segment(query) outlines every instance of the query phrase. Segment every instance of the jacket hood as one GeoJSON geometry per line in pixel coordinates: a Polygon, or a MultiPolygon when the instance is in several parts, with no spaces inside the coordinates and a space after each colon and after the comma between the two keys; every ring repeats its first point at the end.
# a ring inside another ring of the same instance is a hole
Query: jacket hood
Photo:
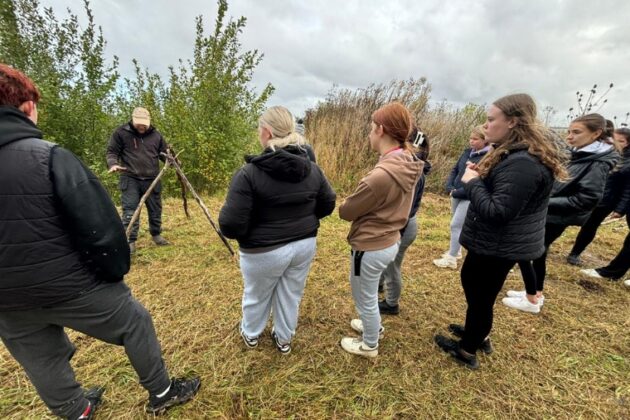
{"type": "Polygon", "coordinates": [[[42,138],[42,133],[37,127],[25,114],[15,107],[9,106],[0,106],[0,147],[17,140],[28,138],[42,138]]]}
{"type": "Polygon", "coordinates": [[[571,156],[571,163],[582,163],[592,161],[598,161],[607,163],[611,168],[613,167],[620,156],[619,155],[612,146],[601,151],[593,153],[585,151],[572,151],[571,156]]]}
{"type": "Polygon", "coordinates": [[[155,130],[155,127],[152,125],[149,126],[144,134],[140,134],[134,127],[132,122],[130,120],[127,124],[123,125],[123,129],[136,135],[140,136],[149,134],[155,130]]]}
{"type": "Polygon", "coordinates": [[[378,168],[384,171],[400,186],[403,191],[408,192],[413,190],[418,179],[423,170],[424,162],[418,159],[415,159],[411,154],[404,152],[400,152],[396,153],[391,153],[382,157],[374,169],[378,168]]]}
{"type": "Polygon", "coordinates": [[[300,182],[310,174],[311,170],[311,164],[305,148],[297,146],[290,145],[285,147],[276,149],[275,151],[267,147],[262,154],[254,156],[246,156],[245,161],[254,165],[268,174],[273,178],[282,181],[296,183],[300,182]]]}

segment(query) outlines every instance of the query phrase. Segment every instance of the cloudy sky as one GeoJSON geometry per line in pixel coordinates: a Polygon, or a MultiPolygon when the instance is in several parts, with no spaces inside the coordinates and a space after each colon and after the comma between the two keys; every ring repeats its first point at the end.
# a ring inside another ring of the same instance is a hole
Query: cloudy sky
{"type": "MultiPolygon", "coordinates": [[[[247,17],[247,25],[240,39],[244,49],[257,49],[264,53],[263,63],[255,71],[254,86],[261,88],[270,81],[277,89],[269,104],[283,104],[299,115],[322,99],[333,86],[357,88],[394,79],[426,77],[433,87],[433,101],[446,100],[458,106],[469,102],[486,104],[505,94],[523,91],[533,95],[541,108],[550,105],[558,110],[557,123],[563,123],[569,107],[575,106],[575,91],[588,91],[595,82],[601,87],[615,84],[601,113],[610,118],[617,114],[619,123],[630,109],[630,1],[624,0],[419,0],[310,0],[232,0],[228,15],[247,17]]],[[[210,0],[92,0],[91,5],[97,24],[102,26],[110,54],[120,57],[122,75],[130,75],[132,57],[155,73],[166,74],[167,67],[191,56],[194,38],[194,17],[203,14],[207,30],[211,31],[217,8],[216,1],[210,0]]],[[[42,0],[40,4],[53,7],[59,15],[68,7],[81,16],[81,0],[42,0]]]]}

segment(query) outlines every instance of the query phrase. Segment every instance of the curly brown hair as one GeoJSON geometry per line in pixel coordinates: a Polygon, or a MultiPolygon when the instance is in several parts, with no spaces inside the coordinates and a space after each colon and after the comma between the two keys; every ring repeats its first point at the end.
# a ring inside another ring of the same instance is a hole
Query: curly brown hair
{"type": "Polygon", "coordinates": [[[565,158],[553,142],[551,132],[536,119],[537,110],[534,100],[527,94],[520,93],[505,96],[495,101],[493,105],[500,109],[507,118],[513,118],[517,124],[509,132],[508,137],[496,148],[485,156],[478,166],[477,170],[481,177],[485,177],[499,162],[504,154],[520,146],[526,146],[529,153],[539,158],[541,162],[551,170],[557,180],[564,180],[568,179],[568,173],[564,164],[565,158]]]}

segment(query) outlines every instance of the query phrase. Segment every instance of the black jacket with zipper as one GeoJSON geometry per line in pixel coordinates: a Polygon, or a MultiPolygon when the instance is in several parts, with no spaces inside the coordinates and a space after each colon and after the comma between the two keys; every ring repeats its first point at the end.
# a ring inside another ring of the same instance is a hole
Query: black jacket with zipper
{"type": "Polygon", "coordinates": [[[544,233],[548,202],[553,183],[553,173],[538,158],[528,153],[526,145],[516,145],[513,149],[503,153],[501,159],[485,178],[476,178],[464,185],[470,200],[470,204],[460,237],[460,242],[465,248],[478,254],[503,258],[515,261],[520,260],[530,260],[540,257],[544,251],[544,233]]]}
{"type": "Polygon", "coordinates": [[[619,157],[613,147],[599,153],[593,153],[581,151],[572,151],[571,159],[567,166],[570,177],[566,182],[555,182],[552,190],[546,223],[558,225],[583,225],[589,217],[592,211],[602,199],[608,174],[615,164],[619,157]]]}
{"type": "Polygon", "coordinates": [[[108,168],[118,164],[126,168],[122,174],[140,179],[152,179],[156,177],[160,171],[159,160],[164,161],[164,157],[160,154],[167,151],[167,145],[159,131],[152,126],[149,127],[146,132],[142,134],[138,133],[130,122],[119,127],[115,130],[110,139],[108,144],[106,157],[108,168]]]}
{"type": "Polygon", "coordinates": [[[622,215],[630,214],[630,145],[623,150],[622,158],[608,175],[603,197],[600,206],[604,206],[622,215]]]}
{"type": "Polygon", "coordinates": [[[53,305],[84,293],[104,281],[112,282],[120,281],[129,269],[129,249],[121,220],[109,196],[94,174],[71,152],[41,139],[42,134],[26,115],[14,107],[6,106],[0,108],[0,311],[24,310],[53,305]]]}

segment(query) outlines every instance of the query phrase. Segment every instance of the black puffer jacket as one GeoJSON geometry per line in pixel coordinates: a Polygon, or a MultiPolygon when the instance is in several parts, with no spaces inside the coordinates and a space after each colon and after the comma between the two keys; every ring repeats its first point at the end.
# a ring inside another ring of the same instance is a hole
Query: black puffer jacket
{"type": "Polygon", "coordinates": [[[501,160],[484,179],[477,178],[464,185],[471,200],[459,242],[467,249],[479,254],[515,260],[530,260],[539,257],[544,251],[544,229],[548,201],[553,183],[553,176],[551,170],[542,164],[539,159],[528,153],[524,145],[516,145],[513,149],[503,155],[501,160]]]}
{"type": "Polygon", "coordinates": [[[622,158],[609,174],[602,200],[600,205],[610,208],[621,215],[630,214],[630,145],[623,150],[622,158]]]}
{"type": "Polygon", "coordinates": [[[98,180],[72,153],[51,143],[41,140],[41,133],[25,114],[13,107],[0,107],[0,311],[33,309],[70,299],[89,290],[104,281],[120,281],[129,269],[129,250],[121,220],[107,193],[98,180]]]}
{"type": "Polygon", "coordinates": [[[609,171],[613,168],[619,157],[613,147],[599,153],[592,153],[581,151],[572,152],[570,161],[567,167],[571,178],[566,182],[555,182],[552,190],[546,223],[560,225],[583,225],[602,198],[609,171]]]}
{"type": "Polygon", "coordinates": [[[460,181],[466,169],[466,162],[479,163],[489,150],[485,150],[485,148],[477,152],[473,152],[472,148],[467,148],[462,154],[452,169],[446,181],[446,191],[454,198],[467,200],[468,197],[464,188],[464,184],[460,181]]]}
{"type": "Polygon", "coordinates": [[[260,155],[246,158],[247,164],[236,173],[232,180],[225,203],[220,212],[219,221],[221,230],[226,237],[236,239],[242,249],[260,248],[280,245],[306,238],[316,236],[320,219],[331,214],[335,206],[336,195],[319,167],[310,161],[306,151],[302,148],[288,146],[274,151],[267,149],[260,155]]]}

